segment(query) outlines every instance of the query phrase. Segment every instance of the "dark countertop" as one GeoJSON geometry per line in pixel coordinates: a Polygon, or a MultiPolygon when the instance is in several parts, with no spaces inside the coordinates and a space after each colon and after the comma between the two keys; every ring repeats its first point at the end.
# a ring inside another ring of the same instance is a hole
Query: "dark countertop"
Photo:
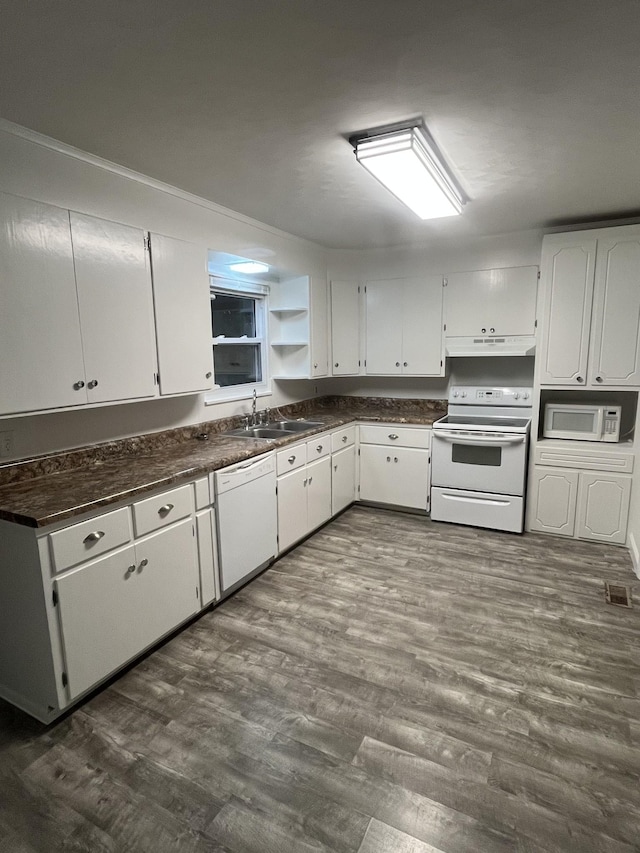
{"type": "Polygon", "coordinates": [[[357,421],[397,423],[429,426],[442,415],[443,411],[412,412],[400,403],[396,409],[358,406],[351,409],[342,407],[310,409],[303,414],[305,419],[323,422],[321,427],[271,440],[261,439],[236,438],[212,432],[207,440],[199,440],[192,435],[183,440],[141,447],[135,454],[118,452],[116,442],[108,456],[98,451],[92,459],[88,449],[80,466],[46,473],[0,485],[0,519],[35,528],[41,528],[119,502],[131,499],[144,493],[192,479],[243,460],[307,439],[318,433],[357,421]]]}

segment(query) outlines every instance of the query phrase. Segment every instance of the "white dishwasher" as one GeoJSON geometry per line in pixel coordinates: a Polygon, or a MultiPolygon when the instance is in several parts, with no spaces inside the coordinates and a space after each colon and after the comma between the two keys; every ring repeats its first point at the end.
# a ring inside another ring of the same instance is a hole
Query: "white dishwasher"
{"type": "Polygon", "coordinates": [[[252,575],[268,565],[277,553],[277,510],[275,456],[271,453],[216,471],[213,475],[217,512],[218,544],[221,591],[223,597],[239,586],[252,575]]]}

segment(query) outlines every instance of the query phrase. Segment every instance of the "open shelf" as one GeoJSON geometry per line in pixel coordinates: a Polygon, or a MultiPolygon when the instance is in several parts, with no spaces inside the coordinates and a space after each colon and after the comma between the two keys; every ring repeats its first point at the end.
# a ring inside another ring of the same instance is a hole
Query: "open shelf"
{"type": "Polygon", "coordinates": [[[271,346],[276,347],[303,347],[309,345],[307,341],[275,341],[271,343],[271,346]]]}
{"type": "Polygon", "coordinates": [[[308,308],[301,306],[299,307],[270,307],[270,313],[280,314],[295,313],[308,313],[308,308]]]}

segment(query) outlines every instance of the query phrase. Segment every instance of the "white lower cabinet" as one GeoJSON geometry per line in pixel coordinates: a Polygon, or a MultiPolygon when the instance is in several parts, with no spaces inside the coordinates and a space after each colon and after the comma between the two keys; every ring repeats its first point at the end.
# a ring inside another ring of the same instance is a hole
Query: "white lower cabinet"
{"type": "Polygon", "coordinates": [[[201,606],[206,607],[219,597],[218,586],[218,576],[217,543],[215,513],[214,508],[208,508],[196,513],[196,526],[200,580],[201,606]]]}
{"type": "Polygon", "coordinates": [[[63,576],[56,581],[69,697],[72,701],[199,610],[199,582],[192,523],[190,518],[163,529],[114,554],[106,555],[63,576]]]}
{"type": "Polygon", "coordinates": [[[356,470],[356,448],[352,445],[333,454],[331,462],[332,466],[331,477],[331,511],[334,516],[355,501],[356,470]]]}
{"type": "Polygon", "coordinates": [[[547,449],[540,446],[535,450],[537,459],[542,453],[547,459],[556,460],[556,467],[535,466],[530,478],[529,497],[529,530],[624,545],[626,538],[632,480],[631,474],[608,472],[601,467],[633,469],[633,456],[623,453],[609,453],[596,453],[590,450],[584,453],[570,448],[547,449]],[[584,468],[592,467],[598,470],[575,470],[581,463],[584,468]]]}
{"type": "Polygon", "coordinates": [[[389,425],[362,425],[360,429],[360,463],[359,500],[387,504],[425,511],[429,509],[430,430],[389,425]]]}
{"type": "Polygon", "coordinates": [[[579,472],[563,469],[539,468],[535,471],[531,485],[530,500],[532,507],[530,528],[535,530],[573,537],[575,529],[576,506],[579,472]]]}
{"type": "Polygon", "coordinates": [[[328,521],[332,514],[331,497],[331,460],[328,455],[278,478],[278,549],[280,554],[315,529],[328,521]]]}

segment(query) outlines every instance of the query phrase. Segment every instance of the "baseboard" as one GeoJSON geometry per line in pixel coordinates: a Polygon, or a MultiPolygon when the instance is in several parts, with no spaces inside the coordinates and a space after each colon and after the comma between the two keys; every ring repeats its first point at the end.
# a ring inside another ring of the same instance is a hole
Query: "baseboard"
{"type": "Polygon", "coordinates": [[[629,535],[629,550],[633,565],[634,572],[639,579],[640,577],[640,550],[633,533],[629,535]]]}

